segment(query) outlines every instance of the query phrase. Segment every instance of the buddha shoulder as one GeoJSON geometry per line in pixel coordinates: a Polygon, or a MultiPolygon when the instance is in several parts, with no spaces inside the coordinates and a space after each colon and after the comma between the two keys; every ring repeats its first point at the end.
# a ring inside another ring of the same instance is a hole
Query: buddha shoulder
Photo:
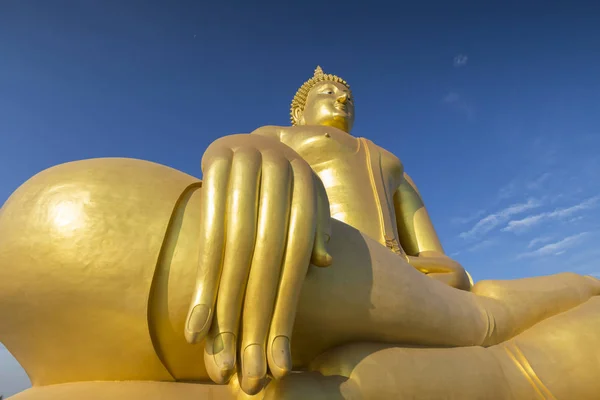
{"type": "Polygon", "coordinates": [[[336,128],[324,126],[293,126],[289,127],[277,126],[264,126],[251,133],[275,138],[294,150],[311,164],[318,161],[338,157],[345,154],[353,154],[357,152],[359,148],[359,143],[358,139],[336,128]]]}
{"type": "Polygon", "coordinates": [[[402,161],[395,155],[389,151],[381,147],[377,146],[378,152],[380,156],[380,164],[382,169],[388,178],[393,180],[395,187],[400,185],[404,179],[404,167],[402,161]]]}

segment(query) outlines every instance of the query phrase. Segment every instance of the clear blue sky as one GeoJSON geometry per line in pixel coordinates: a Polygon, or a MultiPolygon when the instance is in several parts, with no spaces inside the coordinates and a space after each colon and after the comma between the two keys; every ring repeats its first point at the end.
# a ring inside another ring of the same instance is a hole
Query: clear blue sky
{"type": "MultiPolygon", "coordinates": [[[[356,100],[357,114],[354,135],[367,137],[398,155],[420,189],[447,252],[457,258],[477,279],[514,278],[569,270],[600,275],[599,225],[600,221],[600,13],[575,4],[554,6],[549,2],[504,2],[497,8],[475,2],[427,2],[422,5],[399,6],[397,2],[266,2],[126,1],[51,1],[5,0],[0,5],[0,204],[26,179],[51,165],[83,158],[117,156],[149,159],[200,177],[199,163],[204,149],[218,136],[249,131],[266,124],[288,124],[289,104],[294,92],[317,65],[350,81],[356,100]]],[[[26,385],[25,380],[0,378],[0,390],[10,394],[26,385]]],[[[0,349],[0,377],[20,372],[2,362],[4,352],[0,349]]]]}

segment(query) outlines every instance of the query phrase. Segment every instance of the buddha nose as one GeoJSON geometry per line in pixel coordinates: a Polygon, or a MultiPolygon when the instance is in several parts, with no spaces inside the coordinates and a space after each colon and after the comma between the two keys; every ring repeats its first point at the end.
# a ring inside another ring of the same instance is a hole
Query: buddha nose
{"type": "Polygon", "coordinates": [[[343,93],[343,94],[339,96],[336,100],[338,102],[342,104],[344,104],[346,103],[348,99],[348,95],[347,93],[343,93]]]}

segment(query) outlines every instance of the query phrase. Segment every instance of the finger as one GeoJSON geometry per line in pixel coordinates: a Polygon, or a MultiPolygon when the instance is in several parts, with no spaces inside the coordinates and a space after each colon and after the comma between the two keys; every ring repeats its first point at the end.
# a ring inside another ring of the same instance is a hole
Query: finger
{"type": "Polygon", "coordinates": [[[242,306],[242,302],[255,243],[256,233],[258,193],[261,173],[261,155],[258,150],[251,148],[242,148],[234,153],[231,170],[231,174],[227,204],[227,230],[221,278],[217,296],[214,324],[205,347],[205,363],[210,377],[217,383],[226,383],[234,372],[236,360],[236,347],[239,323],[242,306]]]}
{"type": "Polygon", "coordinates": [[[220,274],[225,233],[225,209],[228,183],[231,169],[232,152],[226,148],[215,152],[211,160],[206,163],[206,167],[201,194],[201,202],[200,255],[194,292],[186,320],[185,333],[186,340],[190,343],[196,343],[205,337],[210,327],[220,274]]]}
{"type": "Polygon", "coordinates": [[[256,394],[262,389],[267,373],[266,342],[276,297],[285,245],[291,195],[292,176],[289,162],[281,156],[267,151],[263,156],[262,178],[256,244],[253,256],[243,309],[241,360],[242,373],[241,382],[241,389],[248,394],[256,394]]]}
{"type": "Polygon", "coordinates": [[[296,313],[296,309],[301,289],[309,264],[314,241],[316,224],[316,203],[314,183],[310,167],[302,160],[292,161],[293,180],[292,200],[286,247],[281,275],[272,322],[269,333],[267,355],[269,368],[274,378],[280,378],[290,372],[292,367],[290,348],[290,341],[296,313]]]}
{"type": "Polygon", "coordinates": [[[313,173],[314,184],[317,197],[317,221],[314,244],[311,259],[312,264],[319,267],[326,267],[330,266],[332,262],[332,258],[327,249],[327,243],[329,242],[331,235],[331,226],[330,207],[326,191],[321,180],[317,175],[313,173]]]}

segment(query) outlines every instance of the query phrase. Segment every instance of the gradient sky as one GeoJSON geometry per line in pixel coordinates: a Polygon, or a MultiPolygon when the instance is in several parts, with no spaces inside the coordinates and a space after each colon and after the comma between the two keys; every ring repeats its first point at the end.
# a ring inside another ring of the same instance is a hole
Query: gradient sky
{"type": "MultiPolygon", "coordinates": [[[[554,7],[550,2],[504,2],[502,7],[458,2],[430,2],[402,7],[394,2],[263,2],[264,6],[246,2],[222,2],[114,0],[54,1],[5,0],[0,3],[0,205],[26,179],[51,165],[85,158],[115,156],[140,158],[162,163],[200,177],[200,159],[209,142],[224,135],[251,131],[264,124],[288,124],[289,103],[296,89],[309,77],[317,64],[349,81],[356,99],[357,117],[353,135],[367,137],[399,156],[420,190],[446,250],[469,270],[475,279],[526,277],[568,270],[588,274],[600,274],[600,179],[600,14],[573,4],[554,7]]],[[[28,386],[28,380],[9,353],[0,346],[0,393],[12,394],[28,386]]]]}

